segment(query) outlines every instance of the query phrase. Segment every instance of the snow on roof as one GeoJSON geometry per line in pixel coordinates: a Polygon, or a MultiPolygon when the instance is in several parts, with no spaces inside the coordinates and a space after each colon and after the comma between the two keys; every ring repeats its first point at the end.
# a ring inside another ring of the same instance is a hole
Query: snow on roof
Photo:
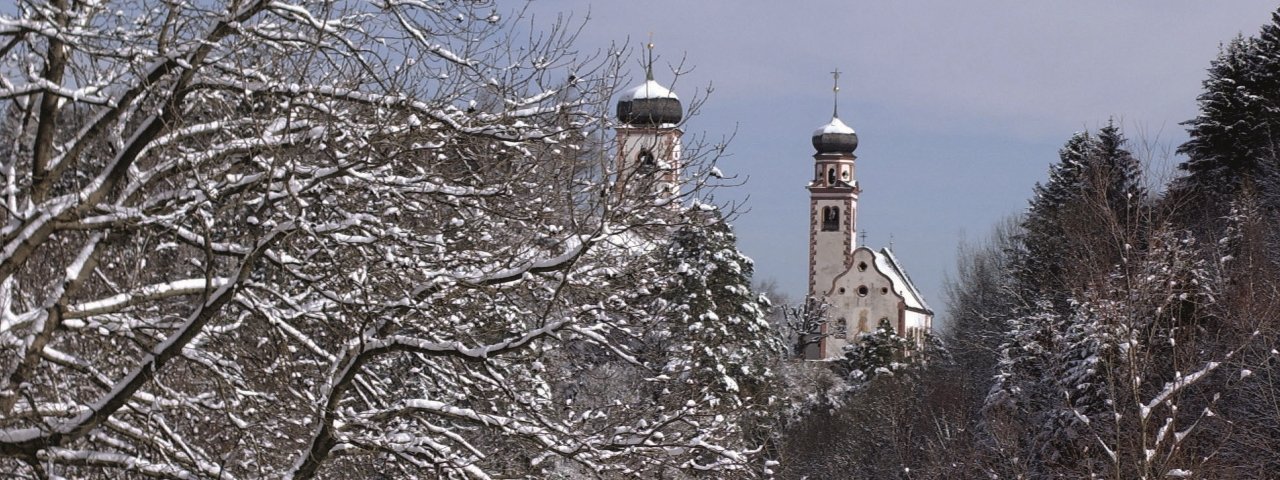
{"type": "Polygon", "coordinates": [[[926,311],[932,314],[932,309],[928,306],[923,297],[911,281],[905,270],[892,251],[887,248],[883,248],[878,252],[872,251],[878,269],[890,278],[894,286],[895,291],[905,299],[907,307],[926,311]]]}
{"type": "Polygon", "coordinates": [[[815,130],[814,135],[815,136],[826,134],[853,134],[856,132],[844,123],[837,117],[833,117],[831,122],[815,130]]]}
{"type": "Polygon", "coordinates": [[[653,80],[647,80],[646,82],[631,89],[622,95],[623,98],[628,98],[632,100],[647,99],[664,98],[679,99],[674,93],[653,80]]]}

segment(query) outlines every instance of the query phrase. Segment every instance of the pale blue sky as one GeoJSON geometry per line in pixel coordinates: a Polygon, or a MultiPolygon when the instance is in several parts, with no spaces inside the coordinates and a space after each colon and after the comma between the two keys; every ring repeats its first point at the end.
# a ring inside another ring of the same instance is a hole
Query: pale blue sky
{"type": "MultiPolygon", "coordinates": [[[[1058,149],[1074,131],[1097,128],[1112,116],[1121,122],[1136,154],[1157,161],[1157,175],[1169,175],[1173,149],[1186,135],[1179,122],[1192,118],[1205,69],[1222,44],[1238,34],[1254,35],[1277,5],[1264,1],[1016,1],[824,1],[784,2],[759,0],[673,1],[533,0],[531,9],[541,21],[552,21],[555,12],[572,12],[579,20],[591,13],[577,44],[586,51],[630,39],[637,47],[652,33],[658,52],[666,61],[684,56],[695,68],[672,87],[684,99],[711,83],[715,93],[685,130],[715,139],[738,130],[720,169],[748,178],[747,185],[721,193],[736,199],[749,196],[748,211],[735,222],[741,249],[757,261],[757,279],[774,279],[793,299],[804,295],[807,270],[807,183],[812,161],[811,131],[830,120],[830,70],[842,69],[841,118],[859,133],[858,174],[862,187],[858,223],[872,248],[887,245],[892,234],[894,249],[936,311],[944,311],[943,278],[952,267],[957,243],[984,237],[994,221],[1024,209],[1035,183],[1042,180],[1058,149]]],[[[671,86],[671,74],[658,70],[658,80],[671,86]]]]}

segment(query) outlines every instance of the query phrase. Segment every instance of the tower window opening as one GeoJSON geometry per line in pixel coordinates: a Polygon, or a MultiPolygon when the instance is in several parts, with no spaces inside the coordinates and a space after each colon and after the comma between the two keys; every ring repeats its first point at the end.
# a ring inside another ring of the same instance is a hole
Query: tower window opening
{"type": "Polygon", "coordinates": [[[845,171],[842,171],[841,176],[843,180],[848,180],[849,178],[849,173],[847,170],[843,170],[845,171]]]}
{"type": "Polygon", "coordinates": [[[839,207],[824,207],[823,210],[822,227],[822,231],[838,231],[840,222],[839,217],[839,207]]]}
{"type": "Polygon", "coordinates": [[[857,292],[859,297],[864,297],[868,294],[869,290],[866,285],[863,285],[858,287],[857,292]]]}
{"type": "Polygon", "coordinates": [[[882,287],[880,291],[881,295],[887,295],[889,291],[888,287],[882,287]]]}
{"type": "Polygon", "coordinates": [[[638,171],[642,173],[651,173],[657,170],[657,164],[653,154],[649,149],[644,149],[639,153],[637,158],[638,162],[638,171]]]}
{"type": "Polygon", "coordinates": [[[866,262],[858,262],[860,263],[856,266],[859,272],[866,271],[868,267],[868,266],[866,262]]]}
{"type": "Polygon", "coordinates": [[[836,182],[836,173],[834,168],[829,168],[827,174],[828,177],[827,181],[828,185],[834,185],[836,182]]]}

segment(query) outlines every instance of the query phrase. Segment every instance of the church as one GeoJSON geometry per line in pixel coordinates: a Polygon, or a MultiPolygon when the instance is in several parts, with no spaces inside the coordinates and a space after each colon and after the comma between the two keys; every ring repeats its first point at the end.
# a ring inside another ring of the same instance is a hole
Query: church
{"type": "MultiPolygon", "coordinates": [[[[856,225],[858,202],[861,189],[855,174],[858,135],[838,117],[838,97],[831,121],[816,130],[811,138],[815,153],[812,179],[809,183],[809,233],[808,298],[825,306],[827,321],[823,323],[818,342],[809,346],[804,353],[806,359],[821,360],[841,356],[844,346],[856,340],[859,334],[874,331],[881,324],[889,324],[898,335],[919,341],[924,333],[931,331],[933,313],[890,248],[875,250],[856,242],[856,225]]],[[[653,187],[670,197],[677,196],[681,166],[682,106],[676,94],[655,81],[650,63],[644,83],[623,92],[618,98],[616,127],[618,182],[619,189],[641,179],[658,178],[653,187]]],[[[837,84],[833,91],[838,94],[838,76],[835,72],[837,84]]]]}
{"type": "MultiPolygon", "coordinates": [[[[890,248],[877,250],[857,243],[856,224],[861,187],[856,178],[857,133],[838,118],[838,102],[833,108],[832,120],[813,132],[812,143],[815,150],[813,176],[807,188],[810,194],[809,211],[809,257],[808,298],[825,306],[827,321],[822,326],[818,342],[806,348],[805,358],[818,360],[840,356],[844,346],[856,340],[859,334],[873,331],[886,322],[900,336],[921,340],[923,334],[931,331],[933,313],[890,248]]],[[[838,94],[838,83],[832,90],[838,94]]]]}

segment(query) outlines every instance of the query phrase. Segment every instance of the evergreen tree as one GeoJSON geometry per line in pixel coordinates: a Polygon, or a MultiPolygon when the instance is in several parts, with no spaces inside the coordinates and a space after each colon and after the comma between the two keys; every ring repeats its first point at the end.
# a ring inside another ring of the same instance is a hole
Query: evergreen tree
{"type": "Polygon", "coordinates": [[[1280,11],[1276,11],[1256,37],[1248,38],[1239,37],[1230,42],[1210,64],[1207,79],[1203,82],[1204,92],[1198,97],[1199,113],[1196,118],[1185,122],[1191,139],[1178,148],[1178,153],[1187,154],[1188,159],[1178,166],[1188,174],[1175,183],[1171,190],[1180,201],[1191,202],[1194,210],[1209,214],[1210,218],[1225,215],[1224,206],[1243,189],[1263,188],[1265,197],[1274,197],[1277,180],[1277,148],[1280,144],[1280,11]]]}
{"type": "MultiPolygon", "coordinates": [[[[775,368],[785,349],[768,321],[768,300],[751,289],[753,262],[736,249],[736,237],[718,211],[693,208],[679,215],[682,223],[663,237],[646,241],[652,251],[644,265],[628,268],[669,273],[661,280],[636,289],[629,303],[640,307],[632,311],[637,328],[629,330],[635,362],[641,365],[646,377],[631,385],[640,403],[656,406],[667,423],[687,439],[709,432],[736,440],[740,446],[758,446],[766,442],[779,406],[775,368]]],[[[741,466],[747,457],[707,455],[695,462],[673,466],[680,470],[741,466]]],[[[636,469],[660,477],[676,469],[647,465],[636,469]]],[[[663,438],[644,438],[648,445],[663,444],[663,438]]],[[[618,412],[622,407],[605,407],[618,412]]]]}
{"type": "Polygon", "coordinates": [[[1032,457],[1033,448],[1030,443],[1040,412],[1044,412],[1055,394],[1045,380],[1050,377],[1053,358],[1060,349],[1064,321],[1047,301],[1042,301],[1028,309],[1027,313],[1011,319],[1007,340],[1000,346],[995,378],[983,408],[980,429],[991,448],[1016,465],[1032,457]]]}
{"type": "Polygon", "coordinates": [[[1017,292],[1027,305],[1046,299],[1059,313],[1066,314],[1070,292],[1078,292],[1091,282],[1095,282],[1122,258],[1125,249],[1140,243],[1136,235],[1139,222],[1138,213],[1145,199],[1145,192],[1141,185],[1140,163],[1124,147],[1126,141],[1116,125],[1111,122],[1094,136],[1087,132],[1075,134],[1059,152],[1060,161],[1051,167],[1049,182],[1035,186],[1035,195],[1022,224],[1024,231],[1014,262],[1013,270],[1017,281],[1017,292]]]}
{"type": "Polygon", "coordinates": [[[916,376],[923,371],[924,367],[931,364],[950,365],[955,362],[939,337],[927,333],[919,341],[898,335],[888,321],[882,320],[875,331],[861,333],[855,342],[847,346],[840,361],[833,366],[838,374],[843,374],[853,387],[881,376],[893,376],[901,374],[916,376]]]}
{"type": "Polygon", "coordinates": [[[692,211],[693,220],[677,230],[661,257],[665,270],[675,273],[660,295],[671,340],[663,369],[664,374],[688,379],[710,398],[715,398],[732,408],[739,408],[756,399],[772,378],[770,362],[781,354],[784,349],[767,320],[768,301],[750,289],[754,262],[736,249],[736,237],[718,212],[692,211]]]}

